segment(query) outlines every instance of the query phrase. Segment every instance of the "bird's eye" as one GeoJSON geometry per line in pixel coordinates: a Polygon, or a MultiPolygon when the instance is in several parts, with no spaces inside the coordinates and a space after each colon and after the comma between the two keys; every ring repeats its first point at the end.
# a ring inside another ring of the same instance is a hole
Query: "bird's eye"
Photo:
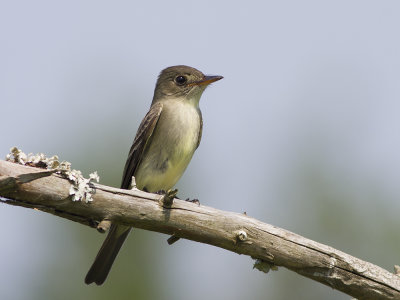
{"type": "Polygon", "coordinates": [[[187,78],[184,76],[178,76],[175,78],[175,82],[179,85],[183,85],[187,82],[187,78]]]}

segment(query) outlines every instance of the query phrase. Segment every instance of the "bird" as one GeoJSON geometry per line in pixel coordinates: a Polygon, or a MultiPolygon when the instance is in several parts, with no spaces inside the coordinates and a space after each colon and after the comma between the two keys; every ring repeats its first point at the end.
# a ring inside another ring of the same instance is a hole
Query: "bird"
{"type": "MultiPolygon", "coordinates": [[[[183,65],[167,67],[161,71],[156,84],[150,109],[140,124],[127,158],[122,178],[121,189],[130,189],[133,175],[135,179],[136,188],[153,193],[170,190],[176,184],[186,169],[201,141],[203,123],[201,111],[199,107],[200,98],[207,86],[223,78],[222,76],[206,75],[194,68],[183,65]]],[[[99,285],[104,283],[111,269],[113,263],[132,227],[113,223],[110,228],[109,232],[85,278],[85,284],[95,283],[99,285]]]]}

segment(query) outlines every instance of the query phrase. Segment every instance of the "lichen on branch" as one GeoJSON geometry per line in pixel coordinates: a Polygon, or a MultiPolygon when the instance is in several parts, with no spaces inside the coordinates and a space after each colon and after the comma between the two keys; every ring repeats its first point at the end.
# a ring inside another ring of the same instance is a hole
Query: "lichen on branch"
{"type": "Polygon", "coordinates": [[[12,147],[6,157],[6,161],[17,163],[23,165],[41,168],[51,170],[57,170],[56,173],[69,180],[71,184],[69,191],[73,201],[84,201],[87,203],[93,200],[92,196],[95,192],[92,182],[99,182],[99,177],[96,171],[89,174],[89,178],[84,178],[80,170],[71,169],[71,163],[67,161],[59,161],[57,154],[49,157],[42,153],[34,154],[30,153],[26,154],[20,149],[16,147],[12,147]]]}

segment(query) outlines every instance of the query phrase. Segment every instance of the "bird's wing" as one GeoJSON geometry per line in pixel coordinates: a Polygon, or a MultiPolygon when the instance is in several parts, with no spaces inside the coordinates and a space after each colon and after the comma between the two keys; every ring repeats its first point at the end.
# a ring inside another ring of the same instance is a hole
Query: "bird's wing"
{"type": "Polygon", "coordinates": [[[140,125],[133,143],[130,150],[125,166],[122,179],[121,188],[124,189],[128,189],[130,188],[132,176],[134,176],[136,170],[141,160],[144,151],[147,144],[150,139],[152,134],[161,114],[163,106],[162,103],[158,102],[152,106],[142,121],[140,125]]]}
{"type": "Polygon", "coordinates": [[[200,123],[200,127],[199,131],[197,144],[196,149],[199,147],[201,140],[202,136],[203,122],[201,111],[199,109],[200,123]]]}

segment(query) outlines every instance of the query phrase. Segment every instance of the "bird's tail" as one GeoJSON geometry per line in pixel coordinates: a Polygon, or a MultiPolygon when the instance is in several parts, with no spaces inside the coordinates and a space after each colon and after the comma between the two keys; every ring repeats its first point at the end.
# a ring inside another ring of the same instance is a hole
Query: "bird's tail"
{"type": "Polygon", "coordinates": [[[90,284],[94,282],[98,285],[103,284],[106,279],[114,261],[118,253],[129,233],[131,229],[129,226],[117,225],[112,224],[109,232],[92,265],[85,278],[85,283],[90,284]]]}

